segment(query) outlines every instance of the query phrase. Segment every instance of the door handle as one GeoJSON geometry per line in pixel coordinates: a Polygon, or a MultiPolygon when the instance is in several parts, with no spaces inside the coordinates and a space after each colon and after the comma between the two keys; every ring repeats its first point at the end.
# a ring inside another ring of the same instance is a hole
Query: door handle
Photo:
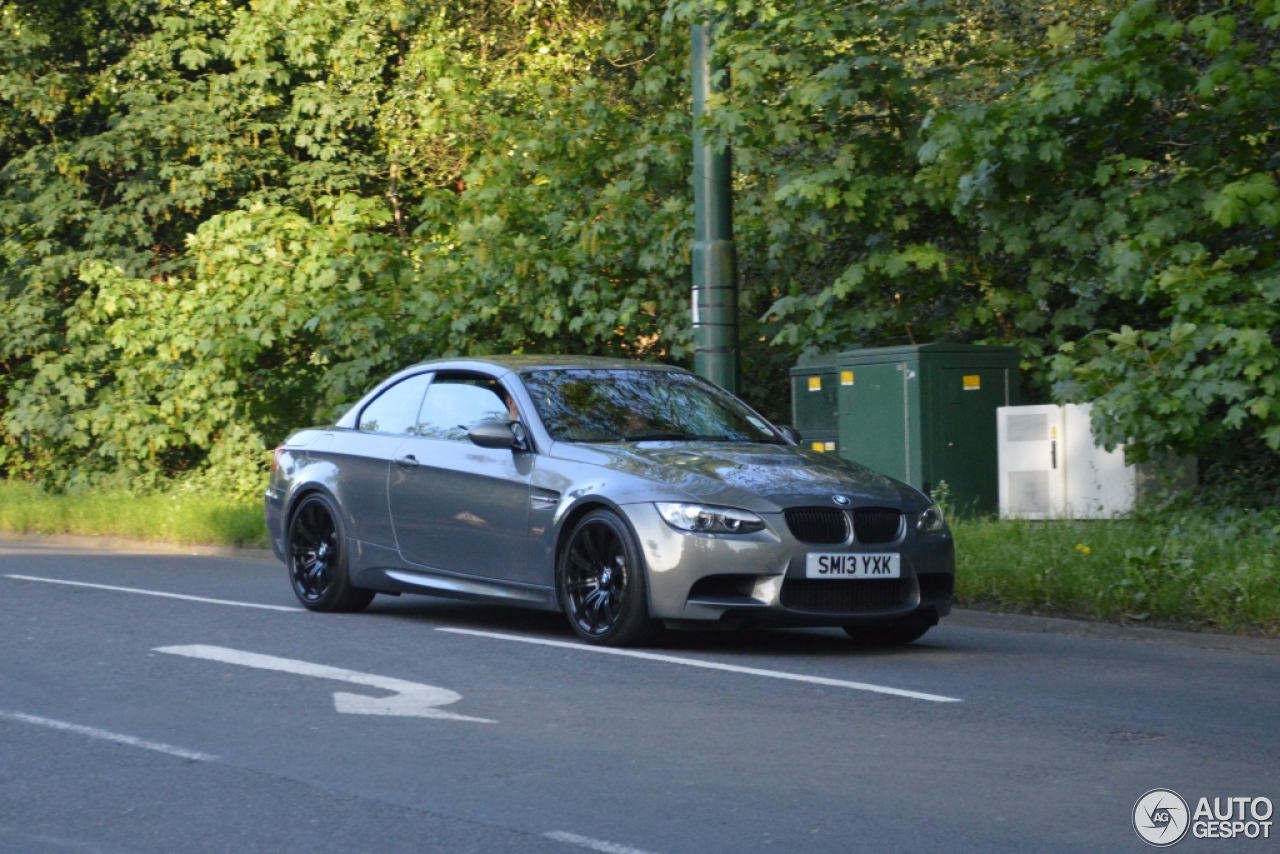
{"type": "Polygon", "coordinates": [[[1051,465],[1052,469],[1056,470],[1058,466],[1057,463],[1057,444],[1056,439],[1051,441],[1051,465]]]}
{"type": "Polygon", "coordinates": [[[398,466],[404,468],[414,468],[419,466],[422,464],[412,455],[407,455],[405,456],[394,458],[394,463],[398,466]]]}

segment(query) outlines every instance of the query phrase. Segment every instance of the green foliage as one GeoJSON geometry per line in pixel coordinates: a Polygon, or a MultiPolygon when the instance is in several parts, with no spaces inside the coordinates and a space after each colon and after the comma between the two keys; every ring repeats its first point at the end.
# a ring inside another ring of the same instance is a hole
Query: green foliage
{"type": "Polygon", "coordinates": [[[794,350],[834,350],[856,345],[915,343],[945,338],[1021,344],[1034,376],[1045,343],[1035,335],[1048,308],[1028,311],[1017,296],[1024,284],[989,261],[977,230],[954,215],[946,198],[952,186],[926,166],[937,154],[933,134],[940,117],[989,102],[1009,77],[1033,75],[1044,58],[1048,27],[1057,27],[1055,39],[1097,31],[1104,3],[837,2],[806,0],[795,3],[677,4],[692,19],[714,5],[729,21],[717,43],[730,68],[732,91],[716,106],[712,129],[733,146],[739,176],[736,210],[747,286],[763,289],[762,309],[774,346],[794,350]]]}
{"type": "MultiPolygon", "coordinates": [[[[932,57],[944,51],[950,15],[937,4],[832,3],[820,0],[781,4],[746,2],[731,4],[722,17],[732,23],[718,29],[715,46],[728,65],[731,84],[728,94],[713,100],[711,132],[722,142],[732,143],[737,173],[735,210],[746,299],[763,313],[773,345],[795,350],[835,350],[855,344],[941,337],[951,330],[946,318],[959,280],[943,245],[949,240],[913,182],[921,121],[943,64],[932,57]]],[[[676,4],[683,19],[698,19],[706,4],[676,4]]]]}
{"type": "Polygon", "coordinates": [[[1001,268],[1006,296],[1025,334],[1045,336],[1060,399],[1095,402],[1095,429],[1109,446],[1128,441],[1130,454],[1140,458],[1162,448],[1202,454],[1229,436],[1262,435],[1272,450],[1280,448],[1280,294],[1274,230],[1280,218],[1275,180],[1274,133],[1280,114],[1280,36],[1275,6],[1270,0],[1250,0],[1174,13],[1142,0],[1117,15],[1101,41],[1060,48],[1058,60],[990,102],[941,113],[931,126],[922,179],[936,188],[962,221],[975,227],[984,258],[1001,268]]]}
{"type": "Polygon", "coordinates": [[[1120,5],[1112,0],[855,0],[515,0],[421,4],[395,0],[0,0],[0,376],[0,472],[64,487],[109,482],[159,489],[176,475],[194,489],[250,494],[259,488],[269,447],[297,425],[325,420],[388,371],[430,355],[544,351],[626,355],[688,363],[691,214],[688,24],[713,16],[731,87],[713,103],[707,131],[734,149],[746,398],[770,415],[785,417],[786,369],[804,352],[945,338],[1020,345],[1031,395],[1094,400],[1100,435],[1135,452],[1253,447],[1273,461],[1280,436],[1276,252],[1277,11],[1272,0],[1120,5]]]}
{"type": "Polygon", "coordinates": [[[613,20],[597,20],[573,4],[548,4],[517,32],[505,32],[491,20],[459,15],[444,37],[427,39],[407,56],[405,73],[432,82],[427,93],[407,92],[395,111],[402,122],[394,134],[406,160],[435,168],[421,178],[436,184],[422,194],[413,235],[421,285],[432,296],[418,313],[440,321],[446,350],[474,354],[531,350],[684,358],[689,352],[687,279],[691,223],[688,182],[689,130],[687,95],[681,88],[688,40],[657,28],[656,6],[626,3],[613,20]]]}
{"type": "Polygon", "coordinates": [[[144,484],[197,465],[210,450],[236,436],[246,468],[260,470],[264,436],[280,435],[325,402],[324,390],[341,385],[341,372],[320,382],[325,365],[355,351],[365,365],[390,355],[362,345],[383,321],[370,319],[390,297],[403,262],[382,229],[390,218],[380,197],[370,196],[376,97],[394,40],[392,13],[366,4],[104,2],[79,7],[80,26],[60,36],[61,20],[12,3],[0,8],[16,62],[2,84],[11,116],[37,92],[53,93],[32,121],[5,123],[0,188],[0,261],[6,322],[0,354],[8,400],[0,467],[63,484],[125,471],[144,484]],[[107,21],[111,51],[87,49],[107,21]]]}
{"type": "Polygon", "coordinates": [[[77,8],[79,25],[66,32],[59,15],[1,3],[7,49],[17,58],[0,83],[5,124],[0,125],[0,390],[7,397],[0,469],[64,486],[111,477],[157,487],[174,474],[249,495],[265,469],[265,448],[302,423],[326,420],[382,374],[429,355],[537,350],[687,356],[689,333],[684,315],[688,233],[686,98],[668,84],[687,51],[662,33],[657,7],[633,3],[609,19],[585,3],[439,4],[429,9],[362,0],[187,3],[105,0],[77,8]],[[102,26],[112,49],[90,48],[102,26]]]}

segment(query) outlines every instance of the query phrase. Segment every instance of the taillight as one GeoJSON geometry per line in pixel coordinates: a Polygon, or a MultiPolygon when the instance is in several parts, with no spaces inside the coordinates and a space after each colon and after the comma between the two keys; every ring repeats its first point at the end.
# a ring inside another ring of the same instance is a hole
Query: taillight
{"type": "Polygon", "coordinates": [[[276,448],[274,452],[271,467],[271,472],[275,472],[279,466],[280,459],[285,450],[284,444],[282,444],[276,448]]]}

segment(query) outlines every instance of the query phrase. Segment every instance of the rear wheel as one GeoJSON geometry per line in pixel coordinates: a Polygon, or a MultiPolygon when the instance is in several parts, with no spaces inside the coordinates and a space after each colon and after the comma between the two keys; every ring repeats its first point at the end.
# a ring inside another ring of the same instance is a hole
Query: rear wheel
{"type": "Polygon", "coordinates": [[[558,575],[561,603],[573,629],[583,640],[593,644],[619,646],[639,643],[651,636],[654,626],[648,612],[646,580],[643,561],[627,525],[616,513],[608,510],[596,510],[583,517],[575,526],[560,557],[558,575]]]}
{"type": "Polygon", "coordinates": [[[848,624],[843,627],[848,636],[860,645],[886,647],[910,644],[924,636],[938,620],[930,614],[926,615],[917,613],[904,618],[884,623],[862,623],[848,624]]]}
{"type": "Polygon", "coordinates": [[[293,589],[300,602],[309,610],[331,612],[350,612],[365,609],[376,595],[374,591],[353,587],[348,576],[346,556],[336,511],[326,497],[317,493],[304,497],[293,514],[288,532],[288,566],[293,589]]]}

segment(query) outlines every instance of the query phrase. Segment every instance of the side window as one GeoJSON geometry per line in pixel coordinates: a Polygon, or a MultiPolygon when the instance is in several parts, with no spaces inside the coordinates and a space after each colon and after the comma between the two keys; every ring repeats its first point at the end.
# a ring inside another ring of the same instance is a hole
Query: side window
{"type": "Polygon", "coordinates": [[[417,434],[428,437],[453,440],[465,440],[470,428],[481,422],[491,420],[510,420],[514,418],[514,409],[509,403],[509,395],[495,379],[482,376],[458,374],[445,374],[437,377],[428,390],[418,419],[417,434]]]}
{"type": "Polygon", "coordinates": [[[412,376],[403,380],[384,391],[362,410],[357,428],[362,431],[406,434],[414,432],[418,411],[431,376],[425,373],[412,376]]]}

